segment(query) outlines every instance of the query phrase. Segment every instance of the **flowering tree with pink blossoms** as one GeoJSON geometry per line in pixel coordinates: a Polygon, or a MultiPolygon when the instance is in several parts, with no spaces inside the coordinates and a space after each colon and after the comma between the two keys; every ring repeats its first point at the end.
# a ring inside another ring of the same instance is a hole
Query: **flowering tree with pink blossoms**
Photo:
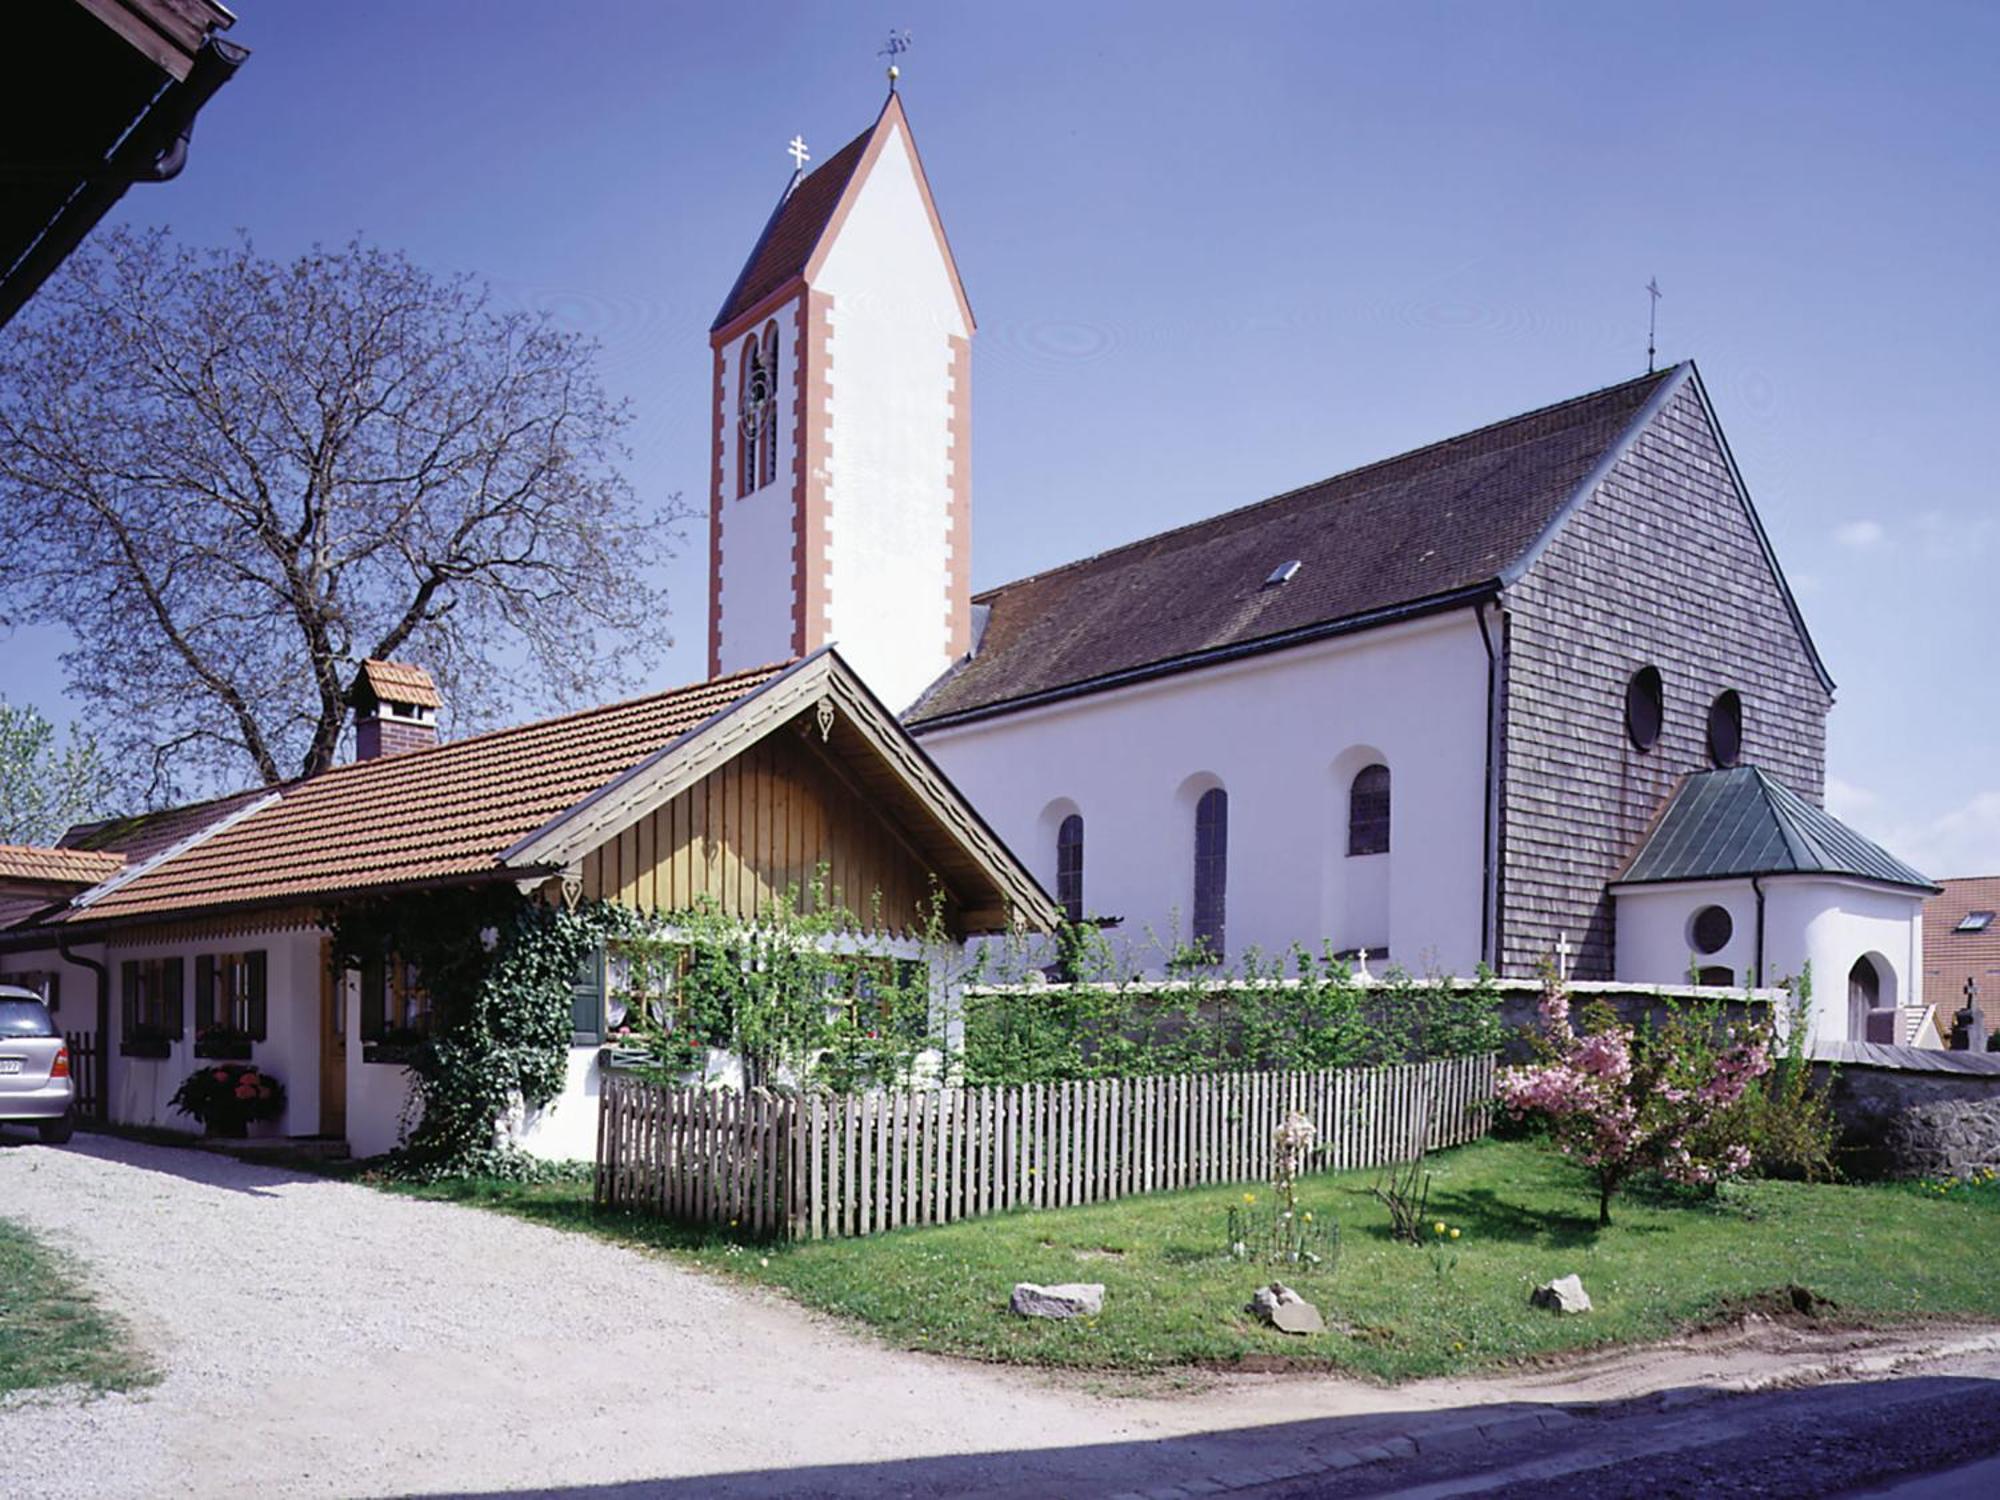
{"type": "Polygon", "coordinates": [[[1639,1032],[1617,1020],[1607,1007],[1593,1008],[1581,1033],[1572,1025],[1567,985],[1551,965],[1547,971],[1540,1011],[1543,1029],[1536,1063],[1504,1070],[1498,1082],[1498,1101],[1514,1116],[1546,1119],[1560,1151],[1595,1172],[1599,1193],[1599,1224],[1610,1225],[1610,1200],[1632,1176],[1651,1171],[1684,1185],[1707,1186],[1745,1171],[1752,1160],[1744,1101],[1751,1084],[1772,1067],[1770,1028],[1755,1024],[1724,1025],[1714,1008],[1672,1009],[1664,1022],[1639,1032]]]}

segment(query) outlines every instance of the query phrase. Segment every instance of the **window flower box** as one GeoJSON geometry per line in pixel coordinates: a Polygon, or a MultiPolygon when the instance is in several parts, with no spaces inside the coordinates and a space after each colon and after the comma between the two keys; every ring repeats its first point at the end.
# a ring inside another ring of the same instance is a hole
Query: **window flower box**
{"type": "Polygon", "coordinates": [[[121,1037],[119,1050],[121,1056],[142,1059],[165,1059],[171,1056],[173,1044],[176,1039],[170,1034],[146,1031],[140,1031],[121,1037]]]}
{"type": "Polygon", "coordinates": [[[251,1034],[220,1028],[211,1028],[198,1034],[193,1047],[194,1055],[199,1058],[222,1060],[248,1061],[252,1058],[255,1038],[251,1034]]]}

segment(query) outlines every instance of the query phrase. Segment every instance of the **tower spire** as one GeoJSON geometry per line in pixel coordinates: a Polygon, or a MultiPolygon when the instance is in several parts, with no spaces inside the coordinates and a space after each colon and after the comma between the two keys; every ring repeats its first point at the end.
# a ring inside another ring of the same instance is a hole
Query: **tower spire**
{"type": "Polygon", "coordinates": [[[913,39],[909,29],[892,29],[885,45],[876,55],[889,58],[886,71],[891,94],[896,92],[900,74],[899,57],[910,49],[913,39]]]}

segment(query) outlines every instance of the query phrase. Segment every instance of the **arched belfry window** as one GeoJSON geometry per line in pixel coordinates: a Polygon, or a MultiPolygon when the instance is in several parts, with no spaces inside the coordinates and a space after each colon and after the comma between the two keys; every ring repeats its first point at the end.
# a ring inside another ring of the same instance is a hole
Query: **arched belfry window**
{"type": "Polygon", "coordinates": [[[768,325],[761,338],[754,333],[746,338],[742,347],[739,377],[739,433],[738,496],[748,495],[774,476],[777,336],[775,323],[768,325]]]}
{"type": "Polygon", "coordinates": [[[1212,960],[1221,960],[1225,951],[1228,818],[1228,798],[1226,790],[1216,786],[1203,793],[1196,804],[1192,938],[1212,960]]]}
{"type": "Polygon", "coordinates": [[[1057,836],[1057,859],[1056,896],[1068,922],[1077,923],[1084,919],[1083,881],[1084,857],[1084,824],[1081,815],[1072,813],[1061,820],[1057,836]]]}
{"type": "Polygon", "coordinates": [[[1350,788],[1347,855],[1356,856],[1388,853],[1390,848],[1391,808],[1391,778],[1388,766],[1377,763],[1365,767],[1356,773],[1350,788]]]}
{"type": "Polygon", "coordinates": [[[759,484],[768,484],[776,479],[777,422],[776,415],[779,402],[778,361],[779,332],[774,320],[766,326],[763,338],[763,360],[767,392],[759,432],[759,484]]]}

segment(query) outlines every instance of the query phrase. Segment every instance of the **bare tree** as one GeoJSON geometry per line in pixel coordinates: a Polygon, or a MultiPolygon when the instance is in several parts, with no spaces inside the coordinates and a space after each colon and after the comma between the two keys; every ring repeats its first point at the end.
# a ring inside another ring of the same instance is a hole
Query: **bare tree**
{"type": "Polygon", "coordinates": [[[148,799],[257,777],[267,784],[325,769],[337,754],[351,667],[364,656],[416,659],[434,673],[461,728],[525,706],[575,702],[629,682],[664,644],[664,596],[650,580],[680,518],[678,500],[641,508],[616,468],[626,411],[602,390],[590,344],[526,313],[495,310],[477,282],[434,277],[398,255],[354,244],[280,263],[260,258],[246,239],[225,251],[187,248],[158,233],[111,233],[71,263],[0,343],[0,607],[17,620],[61,622],[77,639],[64,664],[113,765],[148,799]]]}

